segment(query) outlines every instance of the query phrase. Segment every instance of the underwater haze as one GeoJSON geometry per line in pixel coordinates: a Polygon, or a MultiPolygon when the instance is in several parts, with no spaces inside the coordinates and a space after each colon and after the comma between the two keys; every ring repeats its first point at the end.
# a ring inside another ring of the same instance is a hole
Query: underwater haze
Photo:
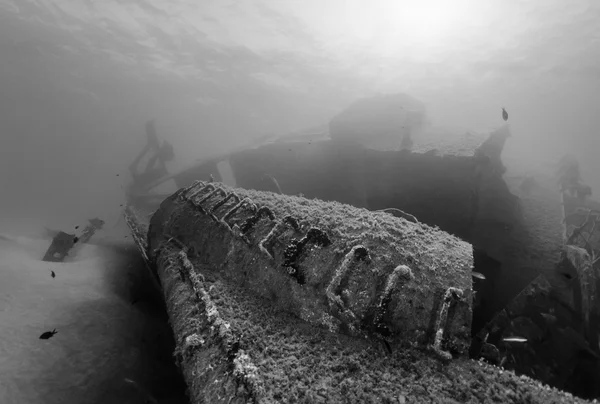
{"type": "Polygon", "coordinates": [[[323,124],[357,98],[375,93],[404,91],[423,101],[436,125],[484,131],[501,126],[501,106],[509,110],[512,136],[503,156],[522,155],[552,159],[570,150],[580,159],[587,184],[600,191],[596,153],[599,146],[600,106],[600,3],[590,0],[402,0],[288,0],[235,1],[147,0],[0,0],[0,130],[1,136],[0,211],[23,224],[44,220],[49,226],[98,214],[115,221],[127,176],[127,167],[145,141],[143,123],[155,118],[159,135],[173,143],[176,155],[172,168],[270,133],[279,134],[323,124]]]}
{"type": "Polygon", "coordinates": [[[178,402],[183,391],[171,364],[168,326],[161,307],[137,308],[127,287],[145,270],[135,247],[128,241],[121,217],[129,177],[128,166],[145,144],[144,123],[154,118],[159,138],[173,143],[175,157],[168,169],[179,169],[202,157],[250,143],[272,133],[278,135],[327,124],[331,118],[359,98],[382,93],[404,92],[424,102],[435,126],[485,133],[502,125],[501,107],[509,111],[511,137],[506,144],[502,159],[543,168],[572,152],[581,162],[582,176],[598,195],[600,187],[600,2],[591,0],[13,0],[0,0],[0,234],[0,387],[0,403],[144,403],[144,391],[168,379],[173,391],[150,391],[161,402],[178,402]],[[39,237],[45,227],[67,231],[97,216],[107,223],[97,237],[111,242],[85,246],[78,256],[66,263],[52,264],[40,261],[51,240],[39,237]],[[159,338],[158,355],[140,341],[159,338]],[[59,332],[49,340],[39,340],[40,333],[56,328],[59,332]],[[162,329],[160,338],[148,330],[162,329]]]}

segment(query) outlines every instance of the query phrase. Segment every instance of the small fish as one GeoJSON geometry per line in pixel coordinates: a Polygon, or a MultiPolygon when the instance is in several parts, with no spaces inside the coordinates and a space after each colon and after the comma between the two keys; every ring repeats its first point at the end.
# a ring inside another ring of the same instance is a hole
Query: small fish
{"type": "Polygon", "coordinates": [[[486,279],[484,275],[482,273],[473,271],[472,273],[472,277],[479,279],[484,280],[486,279]]]}
{"type": "Polygon", "coordinates": [[[209,179],[209,183],[210,183],[214,182],[214,178],[212,174],[211,173],[209,179]]]}
{"type": "Polygon", "coordinates": [[[55,278],[56,275],[54,271],[52,269],[51,272],[51,277],[54,278],[55,278]]]}
{"type": "Polygon", "coordinates": [[[122,204],[118,205],[121,207],[124,205],[122,204]]]}
{"type": "Polygon", "coordinates": [[[53,331],[47,331],[42,334],[39,338],[40,339],[49,339],[54,336],[57,332],[55,328],[53,331]]]}
{"type": "Polygon", "coordinates": [[[526,338],[518,337],[509,337],[507,338],[503,338],[503,341],[506,342],[518,342],[520,343],[527,342],[527,340],[526,338]]]}
{"type": "Polygon", "coordinates": [[[508,119],[508,114],[504,107],[502,109],[502,117],[504,121],[507,121],[508,119]]]}
{"type": "Polygon", "coordinates": [[[119,177],[119,174],[116,174],[117,177],[119,177]]]}
{"type": "Polygon", "coordinates": [[[76,231],[79,227],[79,225],[75,226],[75,227],[76,231]]]}
{"type": "Polygon", "coordinates": [[[79,241],[79,237],[75,236],[73,240],[73,242],[74,244],[78,242],[79,241]]]}

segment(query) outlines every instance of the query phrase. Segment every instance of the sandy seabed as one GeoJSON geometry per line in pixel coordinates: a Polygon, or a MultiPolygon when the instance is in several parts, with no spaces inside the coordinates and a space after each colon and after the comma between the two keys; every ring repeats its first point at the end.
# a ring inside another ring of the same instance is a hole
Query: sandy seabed
{"type": "Polygon", "coordinates": [[[0,238],[0,366],[0,402],[4,404],[113,403],[144,403],[153,399],[161,403],[185,403],[184,387],[172,361],[172,336],[161,301],[153,295],[137,250],[124,237],[101,240],[99,244],[82,246],[76,256],[65,263],[49,263],[40,260],[50,243],[48,239],[2,234],[0,238]],[[38,339],[41,333],[55,329],[59,332],[49,340],[38,339]],[[51,278],[51,271],[55,271],[56,277],[51,278]]]}

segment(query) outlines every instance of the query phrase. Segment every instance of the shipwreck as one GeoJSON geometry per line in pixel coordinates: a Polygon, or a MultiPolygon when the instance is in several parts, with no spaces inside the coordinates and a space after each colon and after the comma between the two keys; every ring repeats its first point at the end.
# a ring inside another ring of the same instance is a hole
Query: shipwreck
{"type": "Polygon", "coordinates": [[[555,178],[539,174],[509,179],[500,154],[511,134],[508,124],[488,134],[467,133],[457,136],[422,129],[423,115],[417,105],[405,118],[416,123],[390,151],[390,128],[381,128],[377,146],[329,133],[356,125],[344,125],[342,115],[329,130],[312,131],[272,139],[197,162],[190,167],[158,179],[131,196],[124,215],[150,273],[164,295],[177,343],[176,357],[186,378],[192,402],[483,402],[559,402],[571,396],[495,366],[500,366],[585,397],[596,397],[598,359],[597,326],[597,261],[571,238],[575,228],[594,233],[593,223],[571,215],[591,203],[560,188],[555,178]],[[552,321],[555,316],[561,333],[539,333],[531,324],[552,321]],[[152,190],[170,180],[177,186],[175,193],[159,194],[152,190]],[[531,356],[540,349],[556,349],[562,342],[561,355],[531,356]],[[539,316],[541,306],[549,313],[539,316]],[[584,358],[584,365],[571,358],[584,358]]]}

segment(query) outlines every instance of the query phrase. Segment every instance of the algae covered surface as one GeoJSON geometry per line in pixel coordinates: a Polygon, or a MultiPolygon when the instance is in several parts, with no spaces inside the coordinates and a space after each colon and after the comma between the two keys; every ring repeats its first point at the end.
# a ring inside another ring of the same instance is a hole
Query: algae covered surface
{"type": "Polygon", "coordinates": [[[352,334],[373,333],[384,335],[392,346],[399,341],[418,340],[423,345],[431,342],[447,290],[458,290],[462,297],[451,312],[447,324],[444,316],[442,331],[448,349],[459,355],[467,353],[470,337],[472,248],[469,244],[439,230],[381,212],[373,212],[338,203],[235,189],[240,199],[249,200],[258,210],[237,211],[235,216],[227,216],[239,203],[233,198],[227,199],[231,188],[224,187],[221,195],[207,186],[207,190],[197,187],[190,198],[182,198],[180,194],[166,201],[152,220],[149,246],[153,250],[173,236],[203,263],[226,279],[272,301],[272,305],[284,309],[309,322],[325,325],[332,331],[345,332],[352,334]],[[322,232],[327,241],[326,245],[309,244],[290,259],[289,252],[304,241],[311,232],[322,232]],[[286,219],[298,222],[297,226],[289,226],[280,232],[275,231],[286,219]],[[356,258],[356,251],[364,251],[367,259],[356,258]],[[251,228],[242,234],[234,229],[251,228]],[[269,213],[259,216],[265,208],[269,213]]]}
{"type": "Polygon", "coordinates": [[[180,351],[188,352],[182,360],[182,367],[187,377],[192,402],[328,403],[539,403],[584,402],[565,393],[542,386],[537,382],[486,364],[465,359],[443,362],[428,352],[407,344],[389,353],[384,346],[372,341],[336,334],[303,321],[290,314],[274,309],[268,300],[250,294],[245,290],[222,279],[213,271],[195,260],[194,267],[198,273],[205,274],[203,285],[226,327],[239,341],[239,348],[255,366],[255,377],[260,380],[261,394],[251,400],[233,378],[233,367],[226,348],[219,341],[218,332],[207,326],[206,306],[195,297],[189,282],[182,281],[175,271],[161,272],[167,303],[180,351]],[[185,340],[190,335],[198,336],[204,342],[190,352],[185,350],[185,340]]]}
{"type": "Polygon", "coordinates": [[[258,205],[267,205],[280,216],[292,215],[310,220],[311,225],[315,225],[349,244],[355,241],[377,240],[383,243],[393,244],[392,247],[402,247],[402,254],[411,255],[418,254],[433,260],[428,262],[423,262],[423,266],[435,269],[440,268],[441,263],[435,260],[434,255],[428,256],[428,253],[436,252],[440,260],[445,260],[450,266],[454,261],[464,265],[464,257],[471,254],[471,246],[467,243],[440,230],[423,224],[416,224],[392,216],[384,212],[375,212],[345,204],[295,196],[279,195],[273,193],[248,190],[235,189],[235,192],[248,197],[258,205]]]}
{"type": "MultiPolygon", "coordinates": [[[[178,347],[175,354],[185,375],[192,403],[250,402],[271,403],[537,403],[585,402],[531,380],[483,363],[461,357],[446,362],[409,339],[400,340],[390,346],[378,339],[364,338],[332,332],[324,326],[306,321],[275,303],[280,299],[276,293],[262,294],[247,286],[254,281],[251,276],[241,279],[232,278],[221,259],[226,259],[236,241],[227,232],[219,233],[206,214],[172,201],[166,201],[153,219],[149,239],[149,252],[156,265],[178,347]],[[205,237],[204,244],[194,241],[205,237]],[[182,252],[186,259],[179,263],[182,252]],[[169,242],[174,236],[178,243],[169,242]]],[[[423,291],[436,279],[443,279],[449,265],[459,274],[455,279],[460,283],[470,279],[470,245],[438,230],[392,217],[384,213],[374,213],[344,205],[251,191],[240,191],[241,196],[251,198],[256,205],[269,206],[277,218],[292,215],[329,233],[333,248],[343,252],[353,245],[366,244],[379,254],[392,256],[392,262],[408,263],[407,256],[423,291]]],[[[231,261],[247,269],[250,262],[267,265],[251,247],[238,248],[247,258],[231,261]]],[[[255,233],[267,233],[260,223],[255,226],[255,233]]],[[[228,210],[225,206],[222,211],[212,211],[219,217],[228,210]]]]}

